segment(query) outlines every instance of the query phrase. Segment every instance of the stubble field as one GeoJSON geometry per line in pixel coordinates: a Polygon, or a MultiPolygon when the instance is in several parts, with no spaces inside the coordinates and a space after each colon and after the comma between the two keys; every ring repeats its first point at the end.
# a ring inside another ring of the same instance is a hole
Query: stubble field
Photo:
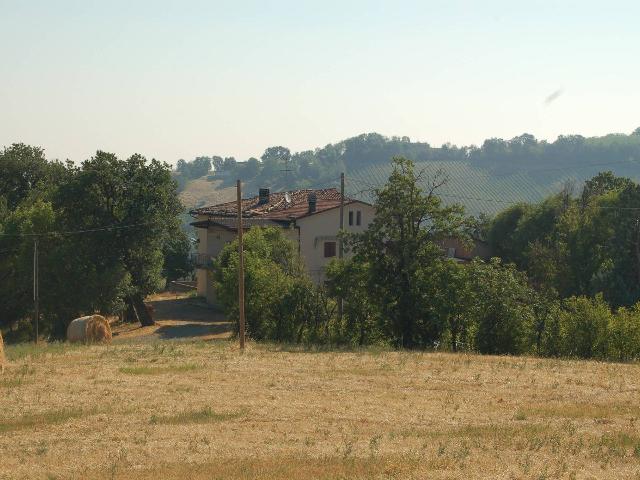
{"type": "Polygon", "coordinates": [[[452,354],[379,351],[351,352],[313,352],[251,343],[243,355],[232,342],[220,340],[208,342],[159,341],[150,343],[103,346],[50,345],[36,349],[26,346],[6,347],[11,364],[0,378],[0,478],[192,479],[385,478],[494,478],[533,479],[640,478],[640,365],[452,354]]]}

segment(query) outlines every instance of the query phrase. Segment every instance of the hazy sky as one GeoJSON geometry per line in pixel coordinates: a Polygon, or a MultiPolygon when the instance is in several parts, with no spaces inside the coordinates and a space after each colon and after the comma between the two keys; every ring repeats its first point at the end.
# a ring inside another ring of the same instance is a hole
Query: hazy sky
{"type": "Polygon", "coordinates": [[[629,132],[640,126],[640,2],[635,1],[348,1],[239,1],[126,1],[0,0],[0,146],[19,141],[44,147],[50,158],[86,159],[99,148],[125,156],[136,152],[170,162],[203,154],[233,155],[240,160],[260,155],[267,146],[284,145],[294,150],[313,148],[364,132],[403,135],[435,145],[448,141],[459,144],[479,143],[488,136],[510,138],[525,131],[550,140],[563,133],[600,135],[611,132],[629,132]]]}

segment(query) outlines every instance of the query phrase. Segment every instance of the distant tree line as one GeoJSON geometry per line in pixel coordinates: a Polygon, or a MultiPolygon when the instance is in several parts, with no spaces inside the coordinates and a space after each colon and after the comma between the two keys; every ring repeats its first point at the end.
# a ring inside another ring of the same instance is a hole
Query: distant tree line
{"type": "Polygon", "coordinates": [[[30,339],[33,325],[33,260],[34,240],[38,239],[40,287],[40,332],[47,336],[62,337],[69,321],[78,316],[98,312],[109,314],[123,313],[145,324],[152,322],[142,302],[146,295],[161,288],[166,280],[189,275],[191,268],[188,259],[189,241],[180,228],[179,215],[183,208],[178,199],[170,167],[155,160],[149,161],[138,154],[124,160],[101,150],[80,165],[47,160],[42,149],[22,144],[15,144],[0,151],[0,327],[14,331],[7,336],[30,339]]]}
{"type": "MultiPolygon", "coordinates": [[[[385,186],[376,191],[376,217],[366,232],[343,237],[352,256],[329,264],[326,285],[315,285],[305,273],[294,245],[276,228],[252,228],[246,236],[246,311],[249,335],[257,340],[354,345],[383,344],[404,348],[433,348],[494,354],[525,354],[607,359],[626,361],[640,358],[640,225],[640,185],[605,172],[588,181],[580,195],[561,194],[536,205],[515,205],[484,225],[465,216],[461,206],[445,206],[437,196],[438,179],[434,179],[427,191],[421,189],[412,161],[396,157],[392,175],[385,186]],[[444,257],[440,241],[446,237],[456,237],[466,242],[483,230],[499,256],[485,262],[477,259],[465,265],[444,257]],[[338,318],[337,299],[344,298],[344,315],[338,318]]],[[[228,244],[214,264],[214,280],[221,304],[231,318],[237,319],[237,244],[228,244]]]]}
{"type": "Polygon", "coordinates": [[[324,147],[295,153],[283,146],[268,147],[259,159],[253,157],[245,161],[238,161],[233,157],[224,158],[219,156],[199,157],[190,162],[179,160],[177,165],[178,181],[182,185],[190,179],[206,175],[210,168],[219,173],[223,171],[225,180],[229,184],[239,178],[248,184],[252,191],[262,186],[275,188],[312,187],[334,180],[343,172],[355,171],[370,166],[386,163],[394,156],[401,156],[417,162],[428,161],[456,161],[467,162],[495,173],[506,174],[522,171],[568,166],[573,167],[604,163],[627,163],[632,165],[640,163],[640,127],[630,134],[612,134],[601,137],[584,137],[580,135],[564,135],[551,142],[537,140],[534,136],[526,133],[508,140],[493,138],[485,140],[482,145],[458,146],[447,143],[436,148],[425,142],[413,142],[407,137],[386,137],[377,133],[362,134],[324,147]]]}

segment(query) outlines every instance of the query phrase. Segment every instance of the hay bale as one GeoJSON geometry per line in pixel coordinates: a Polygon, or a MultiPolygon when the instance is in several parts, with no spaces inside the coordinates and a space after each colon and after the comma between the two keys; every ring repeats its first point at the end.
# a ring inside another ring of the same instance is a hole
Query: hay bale
{"type": "Polygon", "coordinates": [[[4,372],[5,365],[6,361],[6,358],[4,352],[4,348],[3,339],[1,331],[0,332],[0,372],[4,372]]]}
{"type": "Polygon", "coordinates": [[[92,315],[75,319],[70,323],[67,329],[67,340],[70,342],[99,343],[110,343],[112,338],[110,326],[107,320],[102,315],[92,315]]]}

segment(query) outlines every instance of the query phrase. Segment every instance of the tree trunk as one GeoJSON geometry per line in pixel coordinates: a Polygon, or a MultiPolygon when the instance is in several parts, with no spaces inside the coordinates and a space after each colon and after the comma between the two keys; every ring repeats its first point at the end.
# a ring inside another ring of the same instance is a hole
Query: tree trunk
{"type": "Polygon", "coordinates": [[[127,301],[127,306],[124,312],[123,313],[124,321],[130,323],[138,322],[139,320],[137,313],[133,304],[133,301],[130,297],[127,301]]]}
{"type": "Polygon", "coordinates": [[[139,320],[142,326],[148,326],[155,325],[155,322],[146,308],[142,296],[137,294],[132,297],[132,303],[135,310],[137,314],[139,320]]]}
{"type": "Polygon", "coordinates": [[[457,319],[454,319],[451,326],[451,334],[452,348],[453,352],[457,352],[458,350],[458,330],[457,319]]]}

